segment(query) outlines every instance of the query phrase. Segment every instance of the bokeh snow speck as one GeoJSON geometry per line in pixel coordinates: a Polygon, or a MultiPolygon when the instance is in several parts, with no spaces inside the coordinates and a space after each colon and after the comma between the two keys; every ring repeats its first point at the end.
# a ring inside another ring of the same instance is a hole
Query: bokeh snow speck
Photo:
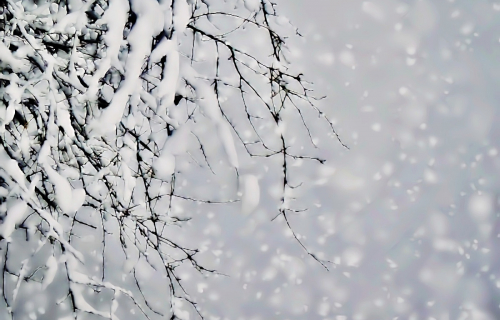
{"type": "Polygon", "coordinates": [[[291,224],[309,249],[320,257],[332,261],[327,271],[303,251],[280,221],[269,222],[277,213],[274,193],[276,181],[270,176],[277,168],[261,166],[246,175],[260,184],[260,202],[251,214],[238,216],[231,210],[200,212],[180,236],[189,237],[205,251],[203,257],[226,276],[206,278],[194,275],[190,282],[204,310],[223,319],[437,319],[473,319],[477,320],[500,319],[500,160],[499,156],[500,126],[499,88],[500,82],[500,4],[489,1],[376,0],[372,1],[309,0],[280,1],[279,9],[305,37],[291,40],[290,56],[314,84],[317,96],[328,95],[319,104],[335,123],[337,131],[350,150],[343,149],[336,140],[317,137],[327,160],[327,166],[314,171],[305,166],[303,174],[317,182],[301,189],[301,202],[310,205],[310,211],[291,216],[291,224]]]}

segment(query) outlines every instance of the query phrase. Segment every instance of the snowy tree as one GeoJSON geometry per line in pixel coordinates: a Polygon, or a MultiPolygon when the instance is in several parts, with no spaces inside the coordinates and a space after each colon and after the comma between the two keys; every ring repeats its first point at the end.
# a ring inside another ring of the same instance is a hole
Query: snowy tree
{"type": "Polygon", "coordinates": [[[250,214],[260,204],[259,178],[247,168],[253,164],[269,162],[279,169],[279,193],[276,214],[311,258],[326,266],[293,229],[289,215],[308,209],[296,205],[294,192],[306,178],[298,173],[302,162],[323,164],[326,160],[319,157],[317,136],[321,134],[341,143],[332,123],[318,107],[302,74],[288,59],[287,37],[299,35],[286,19],[277,14],[276,5],[268,0],[75,0],[55,1],[33,0],[2,0],[0,5],[0,211],[2,222],[0,227],[2,318],[82,319],[97,316],[109,319],[188,319],[190,312],[204,313],[184,288],[178,269],[186,265],[206,274],[217,273],[197,259],[198,248],[187,247],[175,236],[177,228],[192,218],[188,211],[207,206],[229,205],[236,212],[250,214]],[[159,297],[152,293],[160,286],[165,294],[159,297]]]}

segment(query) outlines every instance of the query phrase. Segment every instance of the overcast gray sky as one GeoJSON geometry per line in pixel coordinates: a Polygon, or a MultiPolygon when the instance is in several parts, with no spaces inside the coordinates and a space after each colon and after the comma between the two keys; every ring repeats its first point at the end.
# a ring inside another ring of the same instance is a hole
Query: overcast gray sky
{"type": "MultiPolygon", "coordinates": [[[[327,95],[320,105],[335,122],[339,134],[350,150],[332,142],[322,149],[329,160],[327,168],[310,174],[318,182],[302,190],[303,202],[316,209],[293,218],[292,222],[311,250],[334,262],[328,272],[312,259],[304,256],[304,252],[286,233],[282,221],[269,222],[274,209],[264,198],[258,211],[247,217],[218,211],[212,218],[201,218],[192,223],[192,231],[213,247],[220,247],[222,251],[213,253],[214,264],[230,277],[195,281],[209,310],[228,319],[481,319],[500,319],[499,176],[499,102],[500,5],[490,1],[383,0],[370,2],[355,0],[281,0],[278,7],[300,31],[304,38],[291,40],[291,55],[314,84],[317,95],[327,95]]],[[[271,192],[263,187],[263,194],[271,192]]]]}

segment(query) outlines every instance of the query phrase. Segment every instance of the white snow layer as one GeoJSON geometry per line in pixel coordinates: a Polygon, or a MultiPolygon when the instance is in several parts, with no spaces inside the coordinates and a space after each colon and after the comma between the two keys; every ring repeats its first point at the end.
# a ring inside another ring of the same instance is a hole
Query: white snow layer
{"type": "Polygon", "coordinates": [[[180,66],[179,54],[177,50],[177,37],[174,35],[171,40],[164,38],[151,54],[151,62],[155,62],[161,60],[162,57],[166,56],[166,61],[163,72],[163,78],[159,86],[158,93],[158,97],[160,100],[160,104],[157,113],[162,117],[166,116],[166,109],[173,104],[179,75],[179,64],[180,66]]]}
{"type": "Polygon", "coordinates": [[[241,204],[241,209],[243,214],[249,214],[255,210],[259,203],[260,199],[260,189],[258,179],[255,175],[248,174],[240,177],[240,183],[242,195],[241,204]]]}
{"type": "Polygon", "coordinates": [[[8,202],[8,206],[7,213],[5,219],[0,227],[0,235],[5,238],[9,238],[12,233],[15,229],[26,217],[28,207],[26,202],[20,199],[16,199],[8,202]]]}
{"type": "Polygon", "coordinates": [[[156,158],[153,164],[153,168],[157,176],[162,179],[169,180],[171,176],[175,171],[176,160],[174,156],[183,154],[187,151],[189,135],[192,134],[187,125],[182,125],[175,130],[172,136],[167,139],[162,149],[160,157],[156,158]]]}
{"type": "Polygon", "coordinates": [[[29,71],[29,64],[27,60],[18,58],[13,55],[10,50],[3,42],[0,42],[0,66],[4,67],[9,65],[11,69],[15,72],[25,72],[29,71]]]}
{"type": "MultiPolygon", "coordinates": [[[[127,41],[130,46],[130,52],[127,58],[125,66],[125,78],[116,92],[108,107],[102,112],[101,117],[89,124],[88,131],[94,134],[103,134],[114,130],[116,126],[122,119],[129,97],[133,95],[137,88],[141,73],[143,64],[151,52],[151,48],[150,43],[153,37],[160,33],[163,29],[164,23],[163,12],[157,1],[151,0],[133,0],[131,5],[138,18],[127,38],[127,41]]],[[[105,40],[111,42],[116,48],[117,44],[113,41],[121,41],[121,36],[113,40],[105,40]]],[[[122,8],[116,13],[126,16],[127,11],[122,8]]],[[[123,17],[119,17],[120,25],[123,21],[123,17]]],[[[111,19],[110,20],[114,19],[115,13],[111,19]]]]}
{"type": "Polygon", "coordinates": [[[20,168],[19,168],[18,164],[15,160],[11,159],[3,147],[0,146],[0,167],[9,175],[15,180],[15,182],[23,188],[26,188],[26,182],[24,174],[20,168]]]}
{"type": "Polygon", "coordinates": [[[225,121],[221,119],[217,124],[217,130],[225,151],[227,155],[229,162],[234,168],[238,168],[238,159],[237,152],[235,146],[233,137],[231,132],[231,128],[229,124],[225,121]]]}
{"type": "Polygon", "coordinates": [[[244,4],[246,9],[252,12],[255,12],[259,10],[260,8],[260,1],[258,0],[244,0],[244,4]]]}
{"type": "Polygon", "coordinates": [[[87,93],[87,98],[94,100],[96,99],[100,80],[112,66],[123,72],[121,65],[118,59],[119,51],[123,41],[123,30],[127,20],[127,16],[129,8],[129,4],[127,0],[111,0],[108,8],[98,22],[107,25],[107,31],[103,37],[105,43],[107,47],[106,52],[106,56],[100,61],[98,70],[96,71],[91,79],[87,81],[89,87],[87,93]]]}
{"type": "Polygon", "coordinates": [[[185,31],[186,27],[189,22],[191,14],[190,11],[190,7],[186,1],[187,0],[175,0],[174,2],[173,13],[173,20],[174,30],[178,33],[182,33],[185,31]]]}
{"type": "Polygon", "coordinates": [[[126,163],[122,163],[121,168],[121,172],[124,183],[123,199],[126,205],[131,199],[131,197],[134,189],[136,185],[136,179],[132,176],[132,172],[126,163]]]}
{"type": "MultiPolygon", "coordinates": [[[[5,130],[5,126],[11,122],[14,117],[15,111],[19,108],[19,104],[21,101],[24,88],[18,84],[19,78],[15,73],[11,73],[9,77],[4,77],[4,79],[8,79],[11,83],[5,88],[5,92],[10,98],[7,108],[2,107],[0,113],[0,132],[3,132],[5,130]]],[[[1,48],[0,49],[0,68],[1,66],[2,57],[1,48]]]]}
{"type": "Polygon", "coordinates": [[[171,153],[167,151],[166,151],[162,153],[162,155],[157,159],[156,159],[153,165],[154,171],[155,171],[155,175],[164,180],[169,180],[174,172],[175,172],[175,156],[171,153]]]}
{"type": "Polygon", "coordinates": [[[52,27],[51,32],[56,32],[63,33],[68,32],[70,27],[74,27],[77,30],[81,30],[87,23],[87,16],[85,12],[88,10],[92,3],[90,0],[83,5],[84,6],[80,5],[80,8],[76,9],[75,6],[72,6],[72,12],[68,14],[63,17],[52,27]]]}
{"type": "Polygon", "coordinates": [[[46,262],[46,265],[47,269],[45,272],[42,282],[42,290],[45,290],[53,281],[57,273],[58,269],[58,262],[55,257],[51,255],[52,256],[49,256],[46,262]]]}
{"type": "Polygon", "coordinates": [[[85,199],[85,191],[82,189],[77,189],[73,190],[68,180],[53,169],[49,165],[45,165],[44,168],[50,180],[54,185],[55,189],[55,198],[56,202],[61,209],[65,213],[71,213],[76,211],[82,206],[85,199]]]}

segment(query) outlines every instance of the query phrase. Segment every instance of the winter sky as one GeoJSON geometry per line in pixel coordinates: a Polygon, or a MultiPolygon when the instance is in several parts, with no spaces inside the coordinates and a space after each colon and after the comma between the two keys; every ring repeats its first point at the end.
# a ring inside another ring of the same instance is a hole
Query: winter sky
{"type": "Polygon", "coordinates": [[[313,209],[292,218],[292,223],[312,251],[331,261],[328,271],[308,256],[290,236],[282,221],[272,221],[274,206],[265,194],[272,194],[272,188],[261,184],[261,201],[258,209],[250,215],[235,216],[233,211],[214,211],[196,218],[187,230],[194,243],[201,241],[207,245],[205,258],[227,276],[193,281],[193,287],[207,310],[226,319],[473,319],[500,319],[500,225],[497,218],[500,213],[499,102],[500,66],[500,4],[492,1],[446,0],[375,0],[370,2],[355,0],[280,0],[278,8],[299,30],[304,38],[291,40],[291,57],[315,85],[316,94],[329,96],[319,104],[335,122],[339,134],[350,150],[337,143],[319,141],[328,163],[326,167],[306,173],[316,182],[303,189],[303,201],[313,209]]]}

